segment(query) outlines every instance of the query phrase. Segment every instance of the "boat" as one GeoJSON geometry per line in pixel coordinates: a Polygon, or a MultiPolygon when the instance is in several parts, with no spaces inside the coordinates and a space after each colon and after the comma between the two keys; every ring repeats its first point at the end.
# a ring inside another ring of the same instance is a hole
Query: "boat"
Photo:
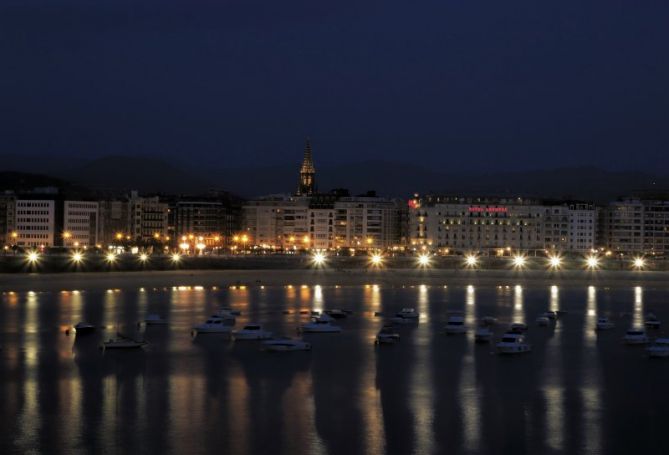
{"type": "Polygon", "coordinates": [[[631,345],[638,344],[646,344],[649,340],[646,334],[645,330],[638,328],[631,328],[626,331],[624,338],[624,342],[631,345]]]}
{"type": "Polygon", "coordinates": [[[212,319],[214,317],[222,318],[220,319],[235,321],[236,319],[236,315],[231,312],[227,309],[219,309],[215,314],[211,315],[212,319]]]}
{"type": "Polygon", "coordinates": [[[144,321],[145,325],[167,325],[168,321],[160,316],[161,315],[153,314],[149,314],[145,317],[144,321]]]}
{"type": "Polygon", "coordinates": [[[648,355],[652,358],[658,358],[669,357],[669,338],[657,338],[652,345],[647,348],[648,355]]]}
{"type": "Polygon", "coordinates": [[[463,334],[467,332],[467,327],[464,323],[464,317],[457,315],[459,316],[450,316],[448,319],[444,330],[446,334],[463,334]]]}
{"type": "Polygon", "coordinates": [[[496,324],[497,320],[497,318],[490,316],[484,316],[481,321],[483,325],[487,325],[488,326],[496,324]]]}
{"type": "Polygon", "coordinates": [[[262,348],[271,351],[279,352],[294,351],[302,351],[311,350],[311,344],[300,339],[293,339],[286,337],[271,339],[262,342],[262,348]]]}
{"type": "MultiPolygon", "coordinates": [[[[77,335],[84,335],[89,334],[95,331],[96,327],[92,324],[84,321],[81,321],[76,324],[72,327],[77,335]]],[[[69,335],[69,330],[65,333],[69,335]]]]}
{"type": "Polygon", "coordinates": [[[604,317],[599,317],[596,323],[596,329],[597,331],[604,330],[609,330],[615,328],[615,324],[612,322],[610,322],[608,318],[604,317]]]}
{"type": "Polygon", "coordinates": [[[324,313],[335,319],[341,319],[345,318],[349,315],[346,311],[339,309],[332,309],[330,310],[326,310],[324,313]]]}
{"type": "Polygon", "coordinates": [[[234,320],[225,319],[219,316],[214,315],[210,317],[203,323],[193,326],[193,332],[198,334],[203,333],[230,333],[234,325],[234,320]]]}
{"type": "Polygon", "coordinates": [[[498,353],[503,354],[516,354],[528,352],[531,350],[531,346],[525,342],[525,337],[521,334],[512,332],[508,332],[503,335],[499,342],[496,343],[496,348],[498,353]]]}
{"type": "Polygon", "coordinates": [[[263,329],[261,325],[257,324],[246,324],[242,329],[232,332],[233,336],[235,340],[266,340],[272,338],[272,333],[263,329]]]}
{"type": "Polygon", "coordinates": [[[657,318],[653,313],[648,313],[646,316],[644,324],[647,328],[654,329],[659,329],[660,327],[660,322],[657,318]]]}
{"type": "Polygon", "coordinates": [[[233,316],[241,316],[241,311],[237,310],[233,310],[232,308],[228,307],[223,307],[219,309],[218,313],[221,314],[227,314],[233,316]]]}
{"type": "Polygon", "coordinates": [[[135,349],[140,348],[148,344],[146,341],[137,340],[118,334],[116,338],[112,338],[106,341],[102,342],[100,347],[104,350],[109,349],[135,349]]]}
{"type": "Polygon", "coordinates": [[[392,325],[384,325],[377,334],[375,340],[375,344],[394,344],[400,340],[400,334],[394,329],[392,325]]]}
{"type": "Polygon", "coordinates": [[[547,326],[550,324],[550,320],[549,318],[544,316],[541,316],[537,318],[536,321],[539,326],[547,326]]]}
{"type": "Polygon", "coordinates": [[[419,315],[415,310],[414,308],[403,308],[403,309],[395,315],[398,317],[405,319],[419,320],[419,315]]]}
{"type": "Polygon", "coordinates": [[[490,342],[493,336],[493,332],[487,326],[481,326],[476,329],[474,337],[475,338],[475,342],[480,343],[485,343],[490,342]]]}
{"type": "Polygon", "coordinates": [[[510,327],[510,331],[516,333],[522,333],[526,332],[528,328],[526,323],[517,322],[513,323],[512,323],[510,327]]]}
{"type": "Polygon", "coordinates": [[[556,312],[554,311],[547,311],[542,314],[542,317],[545,317],[549,319],[550,320],[556,320],[557,318],[558,317],[556,312]]]}
{"type": "Polygon", "coordinates": [[[338,333],[342,330],[340,326],[333,324],[331,320],[320,318],[314,318],[309,322],[302,325],[298,330],[305,333],[338,333]]]}

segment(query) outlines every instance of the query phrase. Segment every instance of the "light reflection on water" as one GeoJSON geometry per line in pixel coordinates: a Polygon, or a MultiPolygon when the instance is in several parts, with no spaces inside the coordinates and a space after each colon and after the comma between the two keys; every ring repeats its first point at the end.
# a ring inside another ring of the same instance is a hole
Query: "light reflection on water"
{"type": "Polygon", "coordinates": [[[3,293],[0,302],[0,412],[0,453],[55,452],[193,453],[198,452],[263,453],[482,453],[497,449],[525,453],[557,452],[596,453],[616,446],[667,452],[668,446],[661,427],[651,423],[669,421],[669,403],[664,388],[669,379],[669,363],[649,361],[640,350],[619,343],[626,327],[642,324],[645,308],[650,308],[662,320],[669,320],[666,291],[638,286],[631,289],[499,286],[334,287],[301,285],[286,287],[239,286],[217,290],[180,286],[163,290],[3,293]],[[309,353],[272,354],[260,351],[255,343],[235,343],[215,335],[190,338],[190,328],[224,305],[243,311],[237,325],[256,320],[278,334],[295,336],[295,329],[309,317],[300,310],[348,309],[354,313],[341,323],[345,331],[338,335],[308,335],[314,349],[309,353]],[[518,359],[495,356],[490,345],[474,345],[472,332],[481,316],[496,315],[498,337],[510,323],[524,321],[531,327],[527,335],[534,352],[518,359]],[[373,339],[384,319],[373,312],[389,315],[412,305],[422,314],[420,324],[400,328],[402,340],[395,346],[373,346],[373,339]],[[151,343],[143,352],[99,352],[98,343],[117,331],[146,338],[151,343]],[[471,332],[466,336],[445,336],[442,331],[449,311],[462,310],[471,332]],[[65,336],[62,330],[82,319],[107,328],[87,337],[65,336]],[[537,327],[532,322],[545,310],[568,312],[550,327],[537,327]],[[168,318],[170,327],[147,327],[137,324],[149,312],[168,318]],[[598,316],[607,316],[618,324],[615,330],[597,335],[593,328],[598,316]],[[631,422],[634,431],[619,431],[631,422]]]}

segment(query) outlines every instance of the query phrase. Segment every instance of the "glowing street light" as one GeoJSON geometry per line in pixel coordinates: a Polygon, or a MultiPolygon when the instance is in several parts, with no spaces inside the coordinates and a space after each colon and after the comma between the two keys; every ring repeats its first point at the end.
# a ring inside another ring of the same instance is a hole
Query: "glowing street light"
{"type": "Polygon", "coordinates": [[[479,261],[479,260],[477,256],[473,254],[470,254],[465,257],[465,265],[468,267],[472,268],[477,266],[479,261]]]}
{"type": "Polygon", "coordinates": [[[549,264],[550,268],[556,270],[560,268],[562,264],[562,258],[556,255],[557,256],[551,256],[549,259],[549,264]]]}
{"type": "Polygon", "coordinates": [[[39,261],[40,255],[37,251],[30,251],[27,255],[27,260],[31,265],[36,263],[39,261]]]}
{"type": "Polygon", "coordinates": [[[173,255],[172,253],[171,259],[173,263],[177,263],[181,261],[181,255],[178,253],[174,253],[173,255]]]}
{"type": "Polygon", "coordinates": [[[372,265],[377,267],[382,265],[383,261],[383,258],[381,254],[377,253],[371,255],[370,261],[372,265]]]}
{"type": "Polygon", "coordinates": [[[149,257],[148,254],[144,253],[143,253],[139,255],[139,258],[141,262],[145,262],[148,261],[149,257]]]}
{"type": "Polygon", "coordinates": [[[513,263],[514,268],[519,269],[521,269],[525,267],[527,263],[527,259],[524,255],[520,254],[514,256],[512,261],[513,263]]]}
{"type": "Polygon", "coordinates": [[[418,258],[418,265],[422,267],[426,267],[430,265],[431,260],[429,255],[427,254],[420,254],[418,258]]]}
{"type": "Polygon", "coordinates": [[[111,252],[106,255],[106,259],[108,263],[113,263],[116,261],[117,257],[117,256],[115,253],[111,252]]]}
{"type": "Polygon", "coordinates": [[[78,264],[82,262],[84,258],[82,253],[77,251],[71,255],[71,260],[76,264],[78,264]]]}
{"type": "Polygon", "coordinates": [[[324,253],[320,252],[316,252],[312,257],[312,261],[314,265],[319,266],[324,265],[326,261],[326,257],[324,253]]]}
{"type": "Polygon", "coordinates": [[[586,257],[586,265],[588,269],[593,270],[597,269],[600,265],[600,261],[598,257],[594,255],[593,255],[586,257]]]}
{"type": "Polygon", "coordinates": [[[633,267],[638,270],[639,270],[643,269],[646,265],[646,263],[645,259],[641,257],[636,257],[638,258],[634,258],[633,263],[633,267]]]}

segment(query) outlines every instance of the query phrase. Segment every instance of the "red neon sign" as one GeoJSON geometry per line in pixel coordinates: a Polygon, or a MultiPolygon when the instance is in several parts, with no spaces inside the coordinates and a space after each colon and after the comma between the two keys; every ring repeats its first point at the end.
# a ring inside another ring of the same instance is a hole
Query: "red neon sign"
{"type": "Polygon", "coordinates": [[[508,209],[507,207],[486,207],[474,206],[470,206],[468,210],[471,212],[480,213],[484,212],[489,213],[505,213],[509,210],[508,209]]]}

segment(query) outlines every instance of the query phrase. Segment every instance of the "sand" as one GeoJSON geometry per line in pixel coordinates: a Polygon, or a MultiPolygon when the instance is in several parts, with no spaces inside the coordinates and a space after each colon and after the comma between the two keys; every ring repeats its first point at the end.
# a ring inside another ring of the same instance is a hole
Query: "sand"
{"type": "Polygon", "coordinates": [[[564,271],[560,272],[497,270],[392,269],[380,270],[284,269],[264,270],[193,270],[81,273],[41,274],[0,274],[0,291],[7,292],[101,289],[130,289],[181,286],[228,286],[241,284],[251,286],[261,285],[270,286],[294,285],[353,286],[376,284],[384,286],[443,285],[461,286],[466,285],[492,286],[505,285],[544,286],[555,285],[581,287],[585,286],[618,287],[644,286],[649,287],[669,287],[669,272],[591,271],[564,271]]]}

